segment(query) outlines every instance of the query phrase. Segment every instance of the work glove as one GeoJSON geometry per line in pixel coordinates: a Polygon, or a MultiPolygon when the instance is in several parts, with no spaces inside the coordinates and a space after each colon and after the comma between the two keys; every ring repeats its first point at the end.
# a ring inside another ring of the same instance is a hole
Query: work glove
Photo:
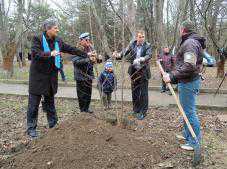
{"type": "Polygon", "coordinates": [[[95,64],[97,61],[97,54],[94,52],[89,52],[88,55],[91,63],[95,64]]]}
{"type": "Polygon", "coordinates": [[[136,66],[140,65],[140,59],[138,58],[133,61],[133,65],[136,66]]]}
{"type": "Polygon", "coordinates": [[[139,60],[140,63],[142,63],[146,60],[145,59],[144,57],[140,57],[139,60]]]}
{"type": "Polygon", "coordinates": [[[171,81],[169,73],[164,73],[163,76],[163,81],[166,83],[172,82],[171,81]]]}
{"type": "Polygon", "coordinates": [[[52,50],[54,51],[51,51],[51,56],[54,57],[60,54],[61,53],[56,51],[56,50],[52,50]]]}

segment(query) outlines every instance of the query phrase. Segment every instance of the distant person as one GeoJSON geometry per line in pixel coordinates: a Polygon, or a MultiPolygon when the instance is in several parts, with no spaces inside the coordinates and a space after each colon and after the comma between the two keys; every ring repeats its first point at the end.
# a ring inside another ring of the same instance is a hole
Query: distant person
{"type": "Polygon", "coordinates": [[[19,57],[19,62],[22,62],[23,58],[23,52],[21,50],[18,55],[19,57]]]}
{"type": "MultiPolygon", "coordinates": [[[[171,71],[172,69],[173,71],[174,65],[174,56],[170,53],[170,49],[168,47],[164,47],[161,53],[159,54],[158,59],[160,62],[165,72],[167,72],[167,73],[171,71]]],[[[162,80],[161,89],[161,93],[168,91],[169,93],[167,94],[170,94],[171,96],[171,94],[167,86],[166,87],[166,83],[162,80]]]]}
{"type": "Polygon", "coordinates": [[[29,51],[28,53],[27,57],[28,55],[28,60],[31,61],[31,53],[29,51]]]}
{"type": "Polygon", "coordinates": [[[227,57],[227,46],[226,48],[222,47],[224,48],[220,48],[217,50],[220,54],[222,58],[223,57],[225,60],[227,57]]]}

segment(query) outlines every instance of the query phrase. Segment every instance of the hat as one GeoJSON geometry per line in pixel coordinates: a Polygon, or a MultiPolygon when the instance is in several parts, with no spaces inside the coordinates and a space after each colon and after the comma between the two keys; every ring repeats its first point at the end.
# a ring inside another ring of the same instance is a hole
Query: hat
{"type": "Polygon", "coordinates": [[[90,37],[90,34],[87,32],[83,33],[79,36],[79,39],[88,39],[89,41],[90,37]]]}
{"type": "Polygon", "coordinates": [[[187,30],[188,32],[192,32],[195,31],[195,25],[192,21],[188,20],[186,20],[182,22],[181,26],[187,30]]]}
{"type": "Polygon", "coordinates": [[[109,62],[106,62],[104,67],[108,69],[109,68],[113,68],[113,63],[111,61],[107,61],[109,62]]]}
{"type": "Polygon", "coordinates": [[[54,18],[50,18],[46,19],[43,23],[43,27],[45,32],[46,31],[50,29],[54,26],[58,25],[58,23],[56,19],[54,18]]]}

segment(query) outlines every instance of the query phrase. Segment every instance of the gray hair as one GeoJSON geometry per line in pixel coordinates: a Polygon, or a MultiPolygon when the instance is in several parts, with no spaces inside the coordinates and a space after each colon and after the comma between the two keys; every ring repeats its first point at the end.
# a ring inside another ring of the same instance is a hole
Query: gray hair
{"type": "Polygon", "coordinates": [[[57,20],[52,18],[50,18],[46,19],[43,23],[43,27],[44,31],[46,31],[52,28],[53,26],[57,26],[58,24],[57,20]]]}

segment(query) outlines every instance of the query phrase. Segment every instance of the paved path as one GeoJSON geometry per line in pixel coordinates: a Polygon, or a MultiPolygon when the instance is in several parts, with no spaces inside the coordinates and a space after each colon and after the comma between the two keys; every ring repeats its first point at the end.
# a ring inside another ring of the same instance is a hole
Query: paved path
{"type": "MultiPolygon", "coordinates": [[[[205,93],[199,95],[197,104],[200,106],[206,106],[222,108],[226,108],[227,111],[227,94],[223,94],[217,95],[214,99],[213,94],[205,94],[205,93]]],[[[149,106],[167,106],[171,104],[175,104],[173,97],[166,94],[162,94],[158,91],[149,91],[149,106]]],[[[28,95],[28,87],[27,85],[19,84],[10,84],[0,83],[0,94],[5,94],[24,95],[28,95]]],[[[58,94],[55,96],[59,97],[72,98],[77,98],[76,93],[76,88],[74,87],[59,87],[58,94]]],[[[124,101],[130,101],[132,100],[131,95],[131,90],[129,89],[124,89],[124,101]]],[[[99,94],[97,89],[93,87],[92,98],[93,99],[99,99],[99,94]]],[[[121,89],[120,89],[116,91],[116,97],[117,101],[121,101],[121,89]]],[[[113,92],[112,99],[115,100],[114,94],[113,92]]]]}

